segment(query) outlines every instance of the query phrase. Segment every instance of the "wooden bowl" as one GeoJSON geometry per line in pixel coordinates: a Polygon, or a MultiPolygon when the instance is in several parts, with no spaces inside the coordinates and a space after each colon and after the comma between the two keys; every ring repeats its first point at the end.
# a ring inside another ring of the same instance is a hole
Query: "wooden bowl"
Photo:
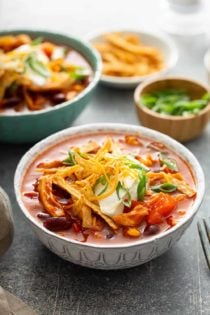
{"type": "Polygon", "coordinates": [[[182,77],[165,77],[148,81],[147,81],[137,86],[134,93],[134,100],[136,107],[138,116],[142,124],[147,127],[157,130],[170,136],[181,142],[185,142],[193,139],[199,136],[203,131],[208,123],[210,116],[210,103],[202,110],[198,114],[194,115],[190,115],[186,117],[180,116],[163,115],[155,112],[149,109],[140,102],[140,98],[143,94],[165,89],[180,89],[185,90],[188,92],[192,99],[197,99],[202,97],[205,93],[209,92],[208,86],[197,81],[182,77]]]}

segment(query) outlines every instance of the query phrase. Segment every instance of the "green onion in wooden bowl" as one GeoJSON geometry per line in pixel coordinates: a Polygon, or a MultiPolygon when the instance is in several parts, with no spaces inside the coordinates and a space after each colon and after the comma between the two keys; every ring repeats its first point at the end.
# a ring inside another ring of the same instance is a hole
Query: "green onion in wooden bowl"
{"type": "Polygon", "coordinates": [[[156,91],[150,93],[146,93],[141,96],[141,103],[150,109],[158,113],[163,114],[177,116],[186,116],[194,114],[198,114],[201,110],[207,106],[210,100],[210,93],[205,93],[201,98],[197,99],[192,99],[188,92],[184,90],[178,89],[166,89],[162,90],[156,91]]]}
{"type": "Polygon", "coordinates": [[[139,119],[142,125],[157,130],[170,136],[181,142],[185,142],[193,139],[199,136],[203,132],[209,121],[210,115],[210,98],[209,87],[202,83],[192,79],[175,76],[173,77],[163,77],[144,82],[137,87],[134,93],[134,99],[139,119]]]}

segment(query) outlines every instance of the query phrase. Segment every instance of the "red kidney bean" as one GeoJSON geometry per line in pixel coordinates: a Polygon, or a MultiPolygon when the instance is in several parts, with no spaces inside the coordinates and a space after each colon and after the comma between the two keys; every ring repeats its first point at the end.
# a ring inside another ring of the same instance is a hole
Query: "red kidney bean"
{"type": "Polygon", "coordinates": [[[110,233],[106,235],[106,239],[110,239],[114,237],[114,235],[110,233]]]}
{"type": "Polygon", "coordinates": [[[67,100],[66,99],[66,98],[64,94],[62,93],[57,93],[53,95],[52,95],[51,99],[54,104],[59,104],[67,100]]]}
{"type": "Polygon", "coordinates": [[[47,213],[43,212],[39,212],[37,215],[38,218],[41,219],[45,220],[46,219],[50,218],[50,215],[47,213]]]}
{"type": "Polygon", "coordinates": [[[17,97],[12,97],[7,99],[6,99],[1,102],[0,107],[10,107],[18,105],[21,101],[21,98],[17,97]]]}
{"type": "Polygon", "coordinates": [[[43,223],[44,227],[51,231],[59,231],[66,230],[70,228],[72,224],[72,220],[70,218],[62,217],[49,217],[51,218],[47,218],[43,223]]]}
{"type": "Polygon", "coordinates": [[[149,235],[147,236],[157,234],[160,230],[159,226],[155,224],[151,225],[149,225],[145,228],[144,233],[144,235],[149,235]]]}

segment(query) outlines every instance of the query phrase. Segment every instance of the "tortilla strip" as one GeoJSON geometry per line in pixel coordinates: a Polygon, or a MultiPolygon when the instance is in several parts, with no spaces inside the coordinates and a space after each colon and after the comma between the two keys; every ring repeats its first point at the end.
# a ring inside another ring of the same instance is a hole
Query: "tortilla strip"
{"type": "Polygon", "coordinates": [[[119,215],[114,215],[113,218],[114,222],[118,224],[118,225],[132,227],[138,226],[144,219],[146,215],[147,216],[149,212],[147,208],[141,205],[139,205],[134,208],[134,209],[127,213],[117,214],[119,215]]]}
{"type": "Polygon", "coordinates": [[[11,35],[8,35],[0,36],[0,48],[6,51],[8,51],[17,47],[23,44],[27,44],[31,42],[31,38],[26,34],[20,34],[15,36],[11,35]]]}
{"type": "Polygon", "coordinates": [[[0,79],[0,100],[4,98],[5,92],[8,87],[12,85],[11,84],[17,80],[19,76],[18,73],[15,72],[11,70],[5,70],[1,76],[0,79]]]}
{"type": "Polygon", "coordinates": [[[95,141],[91,141],[93,140],[90,141],[86,144],[81,147],[80,152],[85,153],[98,153],[96,152],[100,149],[100,145],[95,141]]]}
{"type": "Polygon", "coordinates": [[[78,190],[74,188],[72,184],[69,184],[69,183],[65,181],[65,179],[60,176],[56,175],[53,175],[52,177],[52,181],[54,185],[55,184],[61,188],[66,191],[71,195],[72,195],[78,199],[79,199],[83,196],[82,195],[78,190]]]}
{"type": "Polygon", "coordinates": [[[76,174],[76,172],[80,171],[82,169],[80,165],[75,165],[73,166],[68,166],[64,168],[58,168],[56,174],[57,175],[63,177],[63,178],[71,176],[72,174],[76,174]]]}
{"type": "Polygon", "coordinates": [[[105,55],[107,53],[115,54],[113,55],[116,57],[117,57],[121,60],[131,64],[135,62],[139,59],[142,59],[146,60],[145,57],[137,55],[135,55],[127,51],[123,50],[108,43],[104,43],[100,42],[102,43],[94,43],[94,47],[102,54],[102,59],[106,60],[105,55]]]}
{"type": "Polygon", "coordinates": [[[99,207],[95,204],[91,202],[85,198],[84,199],[84,200],[86,204],[87,205],[98,215],[111,227],[114,231],[118,229],[118,227],[111,218],[102,213],[99,207]]]}
{"type": "Polygon", "coordinates": [[[148,56],[152,57],[156,59],[158,55],[159,57],[159,52],[156,48],[145,46],[142,45],[142,46],[130,43],[124,38],[118,34],[116,33],[110,33],[105,35],[105,39],[113,45],[118,47],[122,49],[132,53],[150,55],[148,56]]]}
{"type": "Polygon", "coordinates": [[[62,166],[63,166],[63,162],[59,160],[53,160],[55,161],[46,162],[42,162],[37,165],[38,168],[56,168],[62,166]]]}
{"type": "Polygon", "coordinates": [[[83,205],[82,210],[82,226],[85,228],[92,228],[93,226],[93,218],[91,212],[92,212],[90,207],[89,207],[85,205],[83,205]]]}
{"type": "Polygon", "coordinates": [[[147,175],[149,180],[149,184],[151,185],[155,184],[156,181],[160,181],[163,182],[165,178],[165,173],[163,172],[153,173],[155,172],[148,172],[147,175]]]}
{"type": "Polygon", "coordinates": [[[45,174],[52,174],[56,173],[63,177],[66,177],[71,175],[80,169],[81,168],[77,165],[73,166],[65,166],[63,163],[63,161],[53,161],[51,162],[47,162],[39,163],[36,170],[37,172],[41,172],[45,174]]]}
{"type": "Polygon", "coordinates": [[[52,193],[52,176],[48,175],[47,175],[40,177],[38,184],[39,198],[46,212],[48,212],[51,216],[56,217],[64,216],[64,212],[59,203],[59,202],[56,201],[52,193]]]}
{"type": "Polygon", "coordinates": [[[127,77],[143,76],[157,71],[161,69],[165,66],[164,57],[161,52],[158,48],[149,46],[142,43],[140,39],[137,35],[133,34],[119,33],[106,33],[101,41],[94,43],[94,47],[98,50],[101,55],[103,62],[103,74],[112,76],[127,77]]]}
{"type": "Polygon", "coordinates": [[[108,63],[104,62],[103,65],[103,73],[105,73],[106,75],[110,75],[127,76],[134,76],[135,74],[135,66],[129,65],[124,64],[118,61],[119,62],[113,63],[108,63]]]}
{"type": "Polygon", "coordinates": [[[148,172],[147,175],[149,179],[149,184],[151,185],[155,184],[156,181],[160,181],[161,183],[168,182],[174,184],[176,187],[177,185],[177,190],[181,192],[190,198],[196,195],[196,191],[192,188],[191,188],[189,184],[187,184],[182,178],[181,180],[182,176],[181,173],[170,174],[168,173],[160,172],[158,173],[148,172]]]}
{"type": "MultiPolygon", "coordinates": [[[[60,187],[78,199],[80,199],[83,197],[81,193],[74,187],[73,187],[74,185],[67,183],[62,177],[58,176],[54,175],[56,176],[53,176],[52,182],[60,187]]],[[[93,211],[98,215],[114,230],[118,229],[117,228],[117,227],[113,221],[107,216],[102,213],[100,209],[97,205],[90,201],[85,197],[84,198],[84,203],[93,211]]]]}
{"type": "Polygon", "coordinates": [[[19,78],[19,84],[23,86],[29,90],[36,92],[42,92],[54,90],[65,90],[69,88],[75,81],[76,80],[72,78],[66,73],[61,72],[59,73],[53,72],[52,76],[49,80],[48,79],[44,85],[38,85],[34,83],[24,75],[20,77],[19,78]]]}
{"type": "Polygon", "coordinates": [[[178,178],[173,177],[173,175],[167,174],[167,178],[168,177],[170,182],[175,185],[177,186],[177,190],[178,190],[183,193],[188,197],[190,198],[196,195],[196,191],[189,186],[185,181],[177,179],[178,178]]]}

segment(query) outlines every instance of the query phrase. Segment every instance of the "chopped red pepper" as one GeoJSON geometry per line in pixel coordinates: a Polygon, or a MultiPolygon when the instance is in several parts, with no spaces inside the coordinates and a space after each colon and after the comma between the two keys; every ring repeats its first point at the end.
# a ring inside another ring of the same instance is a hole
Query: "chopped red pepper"
{"type": "Polygon", "coordinates": [[[38,198],[38,193],[36,192],[28,192],[23,194],[25,195],[23,196],[30,198],[30,199],[34,199],[38,198]]]}
{"type": "Polygon", "coordinates": [[[82,227],[80,223],[75,222],[72,224],[73,230],[74,228],[75,233],[78,233],[82,231],[82,227]]]}

